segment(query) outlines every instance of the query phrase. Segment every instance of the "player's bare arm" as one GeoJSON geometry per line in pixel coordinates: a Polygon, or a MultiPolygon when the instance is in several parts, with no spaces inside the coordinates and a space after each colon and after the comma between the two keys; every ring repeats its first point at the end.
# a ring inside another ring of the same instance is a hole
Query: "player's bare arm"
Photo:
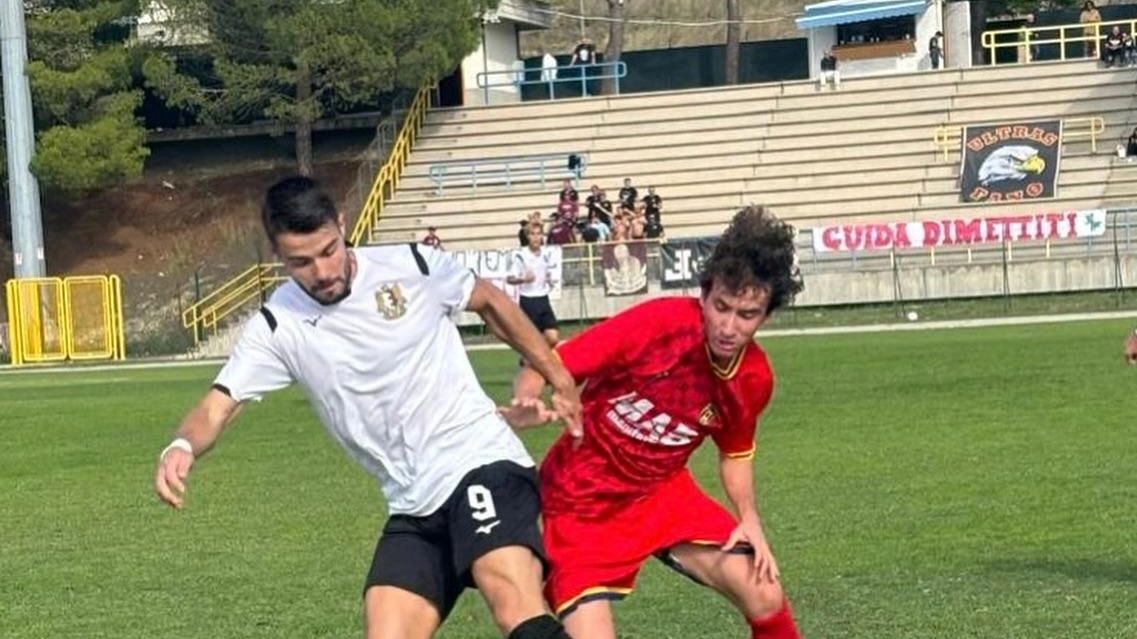
{"type": "Polygon", "coordinates": [[[736,510],[740,523],[724,546],[724,551],[728,551],[740,544],[749,544],[754,550],[754,558],[755,578],[760,581],[776,581],[779,576],[777,565],[765,537],[756,505],[754,489],[753,461],[750,457],[742,458],[723,456],[720,460],[720,475],[726,495],[736,510]]]}
{"type": "Polygon", "coordinates": [[[186,489],[185,482],[194,461],[210,450],[225,428],[239,413],[241,405],[226,394],[212,388],[185,417],[176,432],[174,442],[163,451],[159,458],[155,474],[155,491],[162,500],[177,509],[183,508],[186,489]]]}
{"type": "Polygon", "coordinates": [[[579,393],[572,376],[561,363],[544,338],[536,329],[518,306],[499,289],[486,281],[478,279],[466,309],[479,314],[498,338],[507,343],[524,358],[530,367],[553,387],[552,408],[560,418],[564,420],[568,429],[578,437],[581,430],[581,411],[579,393]]]}

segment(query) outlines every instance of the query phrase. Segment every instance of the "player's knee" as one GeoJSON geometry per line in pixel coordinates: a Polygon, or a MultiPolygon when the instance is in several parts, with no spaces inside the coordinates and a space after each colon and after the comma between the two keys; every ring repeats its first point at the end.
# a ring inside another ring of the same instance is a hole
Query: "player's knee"
{"type": "Polygon", "coordinates": [[[539,561],[525,548],[525,558],[519,557],[518,548],[497,550],[476,561],[473,568],[475,582],[484,597],[499,628],[508,631],[520,625],[524,621],[546,613],[541,586],[541,569],[539,561]]]}
{"type": "Polygon", "coordinates": [[[784,593],[779,582],[755,582],[753,575],[747,574],[744,580],[736,581],[733,596],[741,611],[748,619],[760,618],[778,611],[783,606],[785,599],[784,593]]]}

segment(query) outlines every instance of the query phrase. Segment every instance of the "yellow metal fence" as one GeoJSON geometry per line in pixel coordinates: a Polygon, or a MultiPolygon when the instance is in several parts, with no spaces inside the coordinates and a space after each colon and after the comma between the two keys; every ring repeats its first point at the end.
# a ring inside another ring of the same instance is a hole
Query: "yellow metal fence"
{"type": "Polygon", "coordinates": [[[1090,23],[1075,23],[1035,27],[1029,26],[1008,29],[985,31],[981,37],[981,44],[988,53],[988,64],[992,65],[996,64],[998,51],[1004,49],[1012,49],[1016,51],[1016,60],[1021,63],[1033,61],[1035,48],[1051,45],[1058,45],[1058,59],[1063,60],[1101,56],[1102,40],[1109,34],[1113,26],[1119,26],[1123,32],[1133,34],[1137,26],[1137,19],[1090,23]],[[1086,53],[1096,54],[1091,56],[1086,53]]]}
{"type": "MultiPolygon", "coordinates": [[[[1092,152],[1097,153],[1097,140],[1105,131],[1104,119],[1100,116],[1091,116],[1076,118],[1063,118],[1062,137],[1064,143],[1071,139],[1089,138],[1092,152]]],[[[933,130],[933,142],[938,150],[942,153],[944,162],[949,161],[949,155],[952,150],[959,150],[961,143],[963,125],[940,125],[933,130]]]]}
{"type": "MultiPolygon", "coordinates": [[[[405,169],[410,153],[422,127],[430,102],[430,85],[421,88],[412,102],[396,140],[386,161],[377,174],[361,211],[350,233],[349,240],[354,246],[371,243],[375,240],[375,232],[385,204],[394,194],[405,169]]],[[[281,263],[253,265],[183,311],[183,325],[192,332],[196,343],[218,328],[219,323],[227,317],[246,308],[255,301],[259,302],[265,292],[286,277],[281,263]]]]}
{"type": "Polygon", "coordinates": [[[122,302],[121,280],[115,275],[105,275],[62,278],[24,278],[9,280],[5,288],[9,327],[9,337],[12,365],[66,361],[97,360],[121,360],[125,358],[125,341],[122,302]]]}

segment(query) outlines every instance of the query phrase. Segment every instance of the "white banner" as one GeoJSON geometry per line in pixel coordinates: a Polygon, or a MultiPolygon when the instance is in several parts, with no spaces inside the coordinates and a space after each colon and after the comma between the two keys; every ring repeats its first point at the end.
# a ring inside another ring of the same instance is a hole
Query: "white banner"
{"type": "Polygon", "coordinates": [[[945,246],[969,246],[989,243],[1039,241],[1096,237],[1104,235],[1106,228],[1106,210],[1098,209],[1031,215],[967,218],[937,221],[854,224],[824,227],[812,229],[814,250],[819,253],[922,248],[945,246]]]}
{"type": "MultiPolygon", "coordinates": [[[[516,301],[519,297],[517,287],[506,282],[518,252],[528,249],[501,249],[448,251],[458,262],[471,270],[478,276],[494,284],[516,301]]],[[[562,290],[563,272],[563,251],[561,246],[551,245],[542,248],[551,258],[550,274],[552,282],[549,298],[554,300],[560,298],[562,290]]]]}

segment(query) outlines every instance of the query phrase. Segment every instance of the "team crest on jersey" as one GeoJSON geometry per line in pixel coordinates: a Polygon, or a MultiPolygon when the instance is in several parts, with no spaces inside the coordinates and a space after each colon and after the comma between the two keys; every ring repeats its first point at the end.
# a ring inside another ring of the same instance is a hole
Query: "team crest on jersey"
{"type": "Polygon", "coordinates": [[[376,292],[375,297],[378,311],[382,314],[385,319],[394,320],[403,316],[406,312],[406,299],[401,288],[398,283],[382,284],[376,292]]]}
{"type": "Polygon", "coordinates": [[[716,410],[714,404],[708,404],[700,413],[698,419],[699,424],[704,427],[710,427],[713,425],[717,424],[719,418],[716,410]]]}

